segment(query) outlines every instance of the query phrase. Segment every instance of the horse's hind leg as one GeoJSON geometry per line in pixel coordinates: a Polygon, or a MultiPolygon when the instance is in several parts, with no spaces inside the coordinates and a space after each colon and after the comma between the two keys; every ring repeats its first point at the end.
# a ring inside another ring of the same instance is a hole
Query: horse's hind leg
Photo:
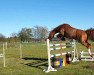
{"type": "Polygon", "coordinates": [[[86,41],[82,42],[82,44],[86,47],[87,47],[89,53],[92,58],[91,48],[91,44],[90,44],[86,41]]]}
{"type": "Polygon", "coordinates": [[[91,47],[91,43],[90,45],[86,40],[88,51],[91,57],[92,57],[91,47]]]}

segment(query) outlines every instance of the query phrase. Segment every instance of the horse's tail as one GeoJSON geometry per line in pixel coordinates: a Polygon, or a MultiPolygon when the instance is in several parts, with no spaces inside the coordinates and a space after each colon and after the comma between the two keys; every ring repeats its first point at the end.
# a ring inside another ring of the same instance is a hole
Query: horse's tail
{"type": "Polygon", "coordinates": [[[87,33],[88,39],[92,40],[93,42],[94,40],[94,29],[89,29],[85,31],[87,33]]]}

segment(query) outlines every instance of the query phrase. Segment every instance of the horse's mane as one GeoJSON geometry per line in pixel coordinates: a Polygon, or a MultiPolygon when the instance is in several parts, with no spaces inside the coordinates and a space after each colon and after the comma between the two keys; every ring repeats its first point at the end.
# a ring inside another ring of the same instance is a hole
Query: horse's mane
{"type": "Polygon", "coordinates": [[[62,26],[68,27],[72,27],[68,24],[60,24],[59,26],[55,27],[52,31],[58,32],[58,29],[59,31],[62,26]]]}

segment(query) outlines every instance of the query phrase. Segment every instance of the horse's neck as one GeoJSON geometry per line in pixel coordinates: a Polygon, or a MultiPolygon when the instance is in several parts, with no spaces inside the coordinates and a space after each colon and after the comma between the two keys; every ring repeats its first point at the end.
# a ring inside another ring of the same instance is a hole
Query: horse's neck
{"type": "Polygon", "coordinates": [[[52,30],[50,33],[50,36],[54,36],[56,34],[56,30],[52,30]]]}
{"type": "Polygon", "coordinates": [[[72,38],[72,39],[76,37],[76,33],[77,29],[70,27],[68,28],[66,28],[64,32],[66,34],[64,36],[68,38],[72,38]]]}
{"type": "Polygon", "coordinates": [[[71,27],[68,27],[64,28],[64,29],[66,33],[71,33],[76,31],[77,29],[71,27]]]}

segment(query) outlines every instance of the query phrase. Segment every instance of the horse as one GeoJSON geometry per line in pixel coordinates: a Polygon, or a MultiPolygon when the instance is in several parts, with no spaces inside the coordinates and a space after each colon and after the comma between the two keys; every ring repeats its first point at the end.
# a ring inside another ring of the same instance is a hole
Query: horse
{"type": "Polygon", "coordinates": [[[87,34],[89,39],[94,42],[94,29],[88,29],[85,31],[87,34]]]}
{"type": "Polygon", "coordinates": [[[83,45],[87,48],[90,56],[92,57],[91,49],[91,45],[92,44],[88,43],[88,38],[87,33],[83,30],[77,29],[73,27],[72,27],[68,24],[62,24],[58,26],[57,27],[50,31],[48,38],[50,40],[52,40],[53,39],[55,34],[58,33],[60,33],[56,36],[60,38],[61,38],[61,37],[70,39],[74,39],[81,43],[83,45]]]}

